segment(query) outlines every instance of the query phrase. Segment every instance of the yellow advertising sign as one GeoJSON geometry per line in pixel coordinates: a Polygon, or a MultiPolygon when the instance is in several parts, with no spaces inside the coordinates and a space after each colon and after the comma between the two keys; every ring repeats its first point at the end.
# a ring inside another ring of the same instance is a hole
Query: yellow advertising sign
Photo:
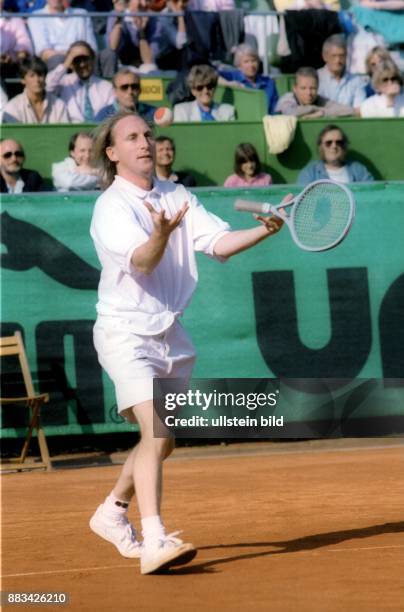
{"type": "Polygon", "coordinates": [[[164,88],[162,79],[156,78],[147,78],[145,79],[141,79],[141,92],[139,98],[139,100],[143,102],[152,101],[159,101],[163,100],[164,96],[164,88]]]}

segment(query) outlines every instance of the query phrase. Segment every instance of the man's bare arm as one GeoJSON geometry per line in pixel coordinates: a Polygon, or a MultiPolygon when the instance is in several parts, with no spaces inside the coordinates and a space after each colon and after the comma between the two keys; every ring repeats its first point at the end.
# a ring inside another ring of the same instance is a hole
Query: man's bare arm
{"type": "MultiPolygon", "coordinates": [[[[215,255],[226,258],[248,249],[254,246],[270,236],[274,235],[282,228],[283,222],[281,219],[273,216],[268,217],[264,217],[260,215],[254,215],[257,220],[262,224],[254,228],[230,232],[221,237],[216,243],[214,249],[215,255]]],[[[293,199],[293,194],[288,194],[283,200],[285,203],[293,199]]]]}

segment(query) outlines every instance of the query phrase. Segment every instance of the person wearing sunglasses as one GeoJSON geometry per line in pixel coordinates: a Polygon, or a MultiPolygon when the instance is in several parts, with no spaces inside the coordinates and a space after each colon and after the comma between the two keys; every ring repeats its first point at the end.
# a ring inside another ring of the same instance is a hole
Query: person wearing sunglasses
{"type": "Polygon", "coordinates": [[[43,179],[39,173],[33,170],[25,169],[23,167],[25,159],[25,154],[23,148],[19,142],[12,139],[5,139],[0,142],[0,193],[18,194],[24,192],[35,192],[44,190],[43,179]]]}
{"type": "Polygon", "coordinates": [[[218,104],[214,102],[214,95],[218,80],[218,74],[210,65],[195,65],[191,69],[187,77],[187,84],[195,100],[188,102],[184,102],[174,105],[174,122],[203,121],[227,121],[235,119],[235,110],[234,106],[227,104],[218,104]]]}
{"type": "Polygon", "coordinates": [[[369,182],[375,180],[364,165],[359,162],[347,160],[348,148],[349,141],[346,135],[337,125],[329,124],[320,131],[317,141],[320,160],[309,163],[300,173],[297,181],[299,184],[306,185],[314,181],[322,179],[330,179],[341,183],[362,182],[369,182]]]}
{"type": "Polygon", "coordinates": [[[378,65],[375,70],[372,77],[372,84],[376,94],[366,99],[362,104],[360,108],[360,113],[362,117],[404,117],[404,104],[403,77],[395,63],[387,60],[378,65]]]}
{"type": "Polygon", "coordinates": [[[47,74],[46,82],[47,90],[56,94],[65,102],[70,119],[73,123],[94,122],[97,114],[102,108],[113,103],[115,98],[112,85],[106,80],[94,75],[95,54],[91,46],[83,40],[79,40],[71,45],[63,62],[47,74]]]}
{"type": "Polygon", "coordinates": [[[132,111],[148,120],[153,120],[153,115],[156,109],[155,107],[138,101],[141,90],[140,78],[130,66],[119,70],[114,76],[112,81],[114,92],[116,98],[114,102],[105,107],[98,112],[95,118],[95,122],[100,122],[122,110],[132,111]]]}
{"type": "Polygon", "coordinates": [[[379,64],[386,60],[393,61],[393,60],[387,48],[382,46],[374,46],[367,54],[365,60],[366,73],[368,78],[365,89],[367,98],[373,95],[376,93],[371,83],[372,78],[375,71],[379,64]]]}

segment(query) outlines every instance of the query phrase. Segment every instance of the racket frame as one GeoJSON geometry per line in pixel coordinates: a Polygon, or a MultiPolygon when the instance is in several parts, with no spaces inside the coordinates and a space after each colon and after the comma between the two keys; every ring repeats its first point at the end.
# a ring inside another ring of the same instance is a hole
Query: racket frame
{"type": "MultiPolygon", "coordinates": [[[[330,250],[339,244],[346,236],[349,231],[355,216],[355,201],[352,193],[344,184],[333,181],[329,179],[319,179],[306,186],[301,193],[288,202],[282,203],[276,205],[269,203],[259,203],[263,211],[257,214],[271,214],[283,220],[287,225],[290,231],[292,238],[299,248],[307,251],[316,252],[330,250]],[[350,203],[350,212],[348,220],[344,229],[336,240],[324,247],[309,247],[300,242],[295,232],[294,219],[300,200],[305,196],[307,192],[312,190],[315,185],[326,184],[336,185],[344,191],[350,203]],[[289,216],[283,213],[281,209],[287,208],[292,206],[292,210],[289,216]]],[[[242,206],[243,200],[236,200],[235,207],[238,210],[243,210],[242,206]]]]}

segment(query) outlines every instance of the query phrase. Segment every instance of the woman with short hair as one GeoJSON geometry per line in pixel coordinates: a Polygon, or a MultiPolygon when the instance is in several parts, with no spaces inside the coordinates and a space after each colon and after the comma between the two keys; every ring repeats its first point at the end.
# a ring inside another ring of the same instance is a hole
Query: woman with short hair
{"type": "Polygon", "coordinates": [[[391,61],[384,61],[377,66],[372,78],[372,84],[376,94],[365,100],[360,107],[360,115],[363,117],[404,117],[404,106],[403,77],[395,63],[391,61]]]}
{"type": "Polygon", "coordinates": [[[250,44],[242,43],[235,49],[234,62],[235,69],[223,70],[219,70],[219,74],[221,78],[220,83],[225,86],[264,90],[267,98],[268,114],[274,114],[276,105],[278,100],[278,94],[274,80],[269,75],[264,75],[259,72],[260,60],[256,51],[250,44]]]}
{"type": "Polygon", "coordinates": [[[218,80],[218,74],[210,65],[195,65],[191,69],[187,77],[187,83],[191,92],[195,99],[190,102],[182,102],[174,106],[174,122],[182,122],[193,121],[197,122],[214,121],[227,121],[235,119],[235,107],[229,104],[218,104],[214,102],[214,95],[218,80]]]}

